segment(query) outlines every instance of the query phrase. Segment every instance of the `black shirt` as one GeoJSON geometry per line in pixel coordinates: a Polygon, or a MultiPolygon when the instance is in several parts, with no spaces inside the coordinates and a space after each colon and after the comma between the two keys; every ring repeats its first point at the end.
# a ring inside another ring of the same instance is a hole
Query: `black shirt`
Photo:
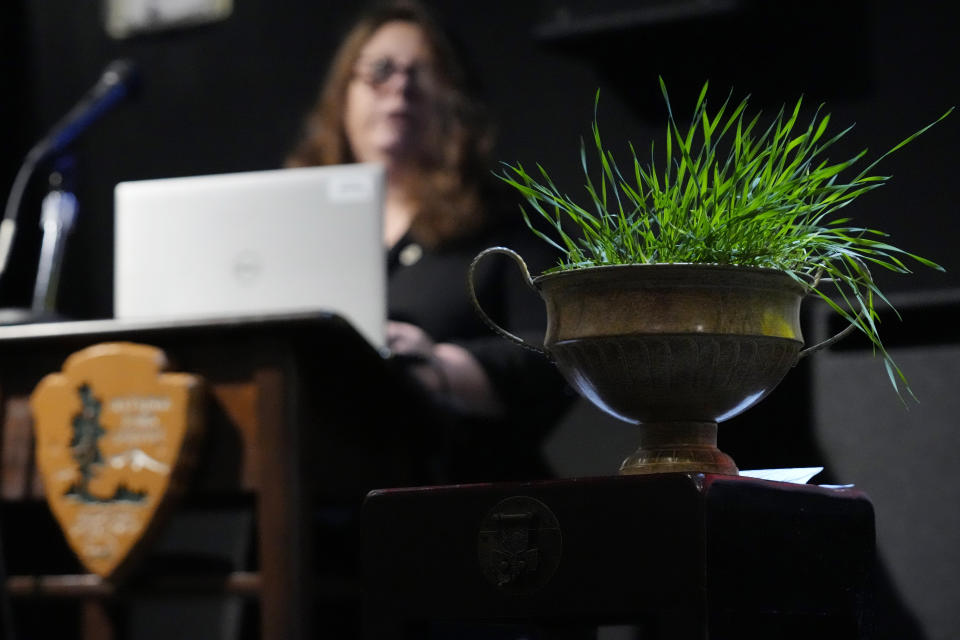
{"type": "MultiPolygon", "coordinates": [[[[478,234],[429,249],[417,243],[408,233],[388,253],[388,308],[390,318],[420,326],[437,342],[451,342],[464,347],[480,362],[506,409],[506,415],[497,421],[459,414],[451,422],[453,448],[459,450],[450,479],[463,480],[533,479],[546,473],[539,454],[543,439],[574,397],[552,363],[544,355],[524,348],[494,333],[482,320],[471,301],[467,285],[468,267],[476,255],[490,246],[505,246],[518,252],[525,259],[532,276],[557,263],[550,247],[522,225],[505,223],[490,226],[478,234]]],[[[540,347],[546,326],[545,306],[538,293],[528,286],[518,266],[507,256],[492,254],[479,263],[475,276],[477,296],[486,313],[505,329],[540,347]]]]}

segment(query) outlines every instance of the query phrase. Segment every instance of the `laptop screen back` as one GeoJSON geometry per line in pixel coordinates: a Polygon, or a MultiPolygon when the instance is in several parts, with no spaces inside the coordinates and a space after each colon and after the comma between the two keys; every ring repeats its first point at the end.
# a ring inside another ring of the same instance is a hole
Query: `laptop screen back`
{"type": "Polygon", "coordinates": [[[385,257],[382,243],[383,169],[375,164],[342,165],[123,182],[115,187],[115,270],[114,305],[116,318],[190,319],[264,315],[314,311],[332,311],[347,318],[373,345],[383,346],[386,309],[385,257]]]}

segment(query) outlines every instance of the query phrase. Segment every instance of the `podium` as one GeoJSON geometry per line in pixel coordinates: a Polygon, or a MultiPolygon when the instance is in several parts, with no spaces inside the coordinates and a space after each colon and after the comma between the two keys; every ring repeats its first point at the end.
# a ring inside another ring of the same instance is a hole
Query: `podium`
{"type": "Polygon", "coordinates": [[[314,524],[316,505],[326,500],[359,505],[368,489],[425,480],[418,469],[424,443],[417,440],[428,415],[420,412],[416,393],[346,321],[329,313],[195,322],[86,321],[0,327],[0,386],[2,438],[0,490],[7,576],[5,586],[16,623],[19,609],[30,602],[52,603],[77,602],[80,638],[123,638],[120,611],[127,596],[139,594],[234,594],[259,603],[260,638],[318,638],[312,616],[322,598],[359,598],[357,577],[346,572],[326,579],[317,569],[321,554],[343,554],[342,549],[317,549],[314,524]],[[255,513],[254,569],[224,571],[197,563],[146,562],[116,586],[70,564],[70,552],[55,534],[48,546],[37,548],[46,505],[33,458],[29,395],[43,375],[58,371],[69,354],[102,342],[133,342],[161,348],[171,361],[171,370],[200,375],[206,383],[206,431],[183,504],[205,506],[224,501],[247,501],[255,513]],[[394,408],[404,406],[399,418],[394,408]]]}
{"type": "Polygon", "coordinates": [[[729,476],[673,473],[663,474],[383,490],[371,492],[363,505],[365,612],[365,639],[378,640],[409,638],[514,638],[549,639],[596,638],[598,626],[635,626],[643,640],[851,639],[869,638],[869,616],[874,547],[874,513],[868,498],[857,490],[795,485],[729,476]]]}

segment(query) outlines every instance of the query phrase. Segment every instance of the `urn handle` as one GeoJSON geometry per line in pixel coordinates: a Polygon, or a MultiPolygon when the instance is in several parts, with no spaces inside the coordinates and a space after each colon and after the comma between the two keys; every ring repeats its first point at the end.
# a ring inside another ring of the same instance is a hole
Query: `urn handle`
{"type": "Polygon", "coordinates": [[[491,254],[501,254],[509,256],[516,262],[520,269],[527,285],[536,292],[537,291],[525,262],[519,254],[507,247],[489,247],[481,252],[471,262],[468,273],[468,287],[472,303],[486,325],[499,335],[523,347],[550,357],[548,352],[541,346],[534,345],[507,331],[494,322],[483,309],[476,295],[475,278],[475,270],[481,260],[491,254]]]}
{"type": "Polygon", "coordinates": [[[831,337],[809,347],[801,349],[797,356],[798,360],[812,353],[828,347],[845,337],[857,327],[853,322],[852,322],[843,329],[831,337]]]}
{"type": "MultiPolygon", "coordinates": [[[[845,337],[858,327],[855,321],[861,316],[859,313],[856,318],[849,323],[846,327],[831,337],[824,340],[819,343],[803,349],[798,353],[797,360],[801,359],[805,356],[828,347],[834,344],[845,337]]],[[[868,266],[862,261],[858,259],[854,259],[865,273],[870,283],[873,284],[873,278],[868,266]]],[[[814,279],[813,288],[822,282],[833,282],[832,278],[822,277],[822,272],[819,272],[814,279]]]]}
{"type": "Polygon", "coordinates": [[[858,327],[852,322],[829,338],[805,349],[801,349],[797,356],[797,360],[812,353],[821,349],[825,349],[836,342],[838,342],[844,338],[852,331],[858,327]]]}

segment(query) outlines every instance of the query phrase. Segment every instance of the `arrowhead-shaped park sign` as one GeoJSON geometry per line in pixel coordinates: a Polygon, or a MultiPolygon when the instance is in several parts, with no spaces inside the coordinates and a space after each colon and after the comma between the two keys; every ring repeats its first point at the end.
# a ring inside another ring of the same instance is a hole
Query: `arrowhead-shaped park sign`
{"type": "Polygon", "coordinates": [[[162,350],[150,346],[128,343],[101,343],[73,354],[65,361],[62,372],[45,376],[35,388],[30,401],[35,425],[37,462],[43,479],[47,500],[69,543],[85,567],[104,578],[117,578],[160,525],[164,514],[183,488],[202,428],[201,378],[185,373],[163,373],[168,363],[162,350]]]}

